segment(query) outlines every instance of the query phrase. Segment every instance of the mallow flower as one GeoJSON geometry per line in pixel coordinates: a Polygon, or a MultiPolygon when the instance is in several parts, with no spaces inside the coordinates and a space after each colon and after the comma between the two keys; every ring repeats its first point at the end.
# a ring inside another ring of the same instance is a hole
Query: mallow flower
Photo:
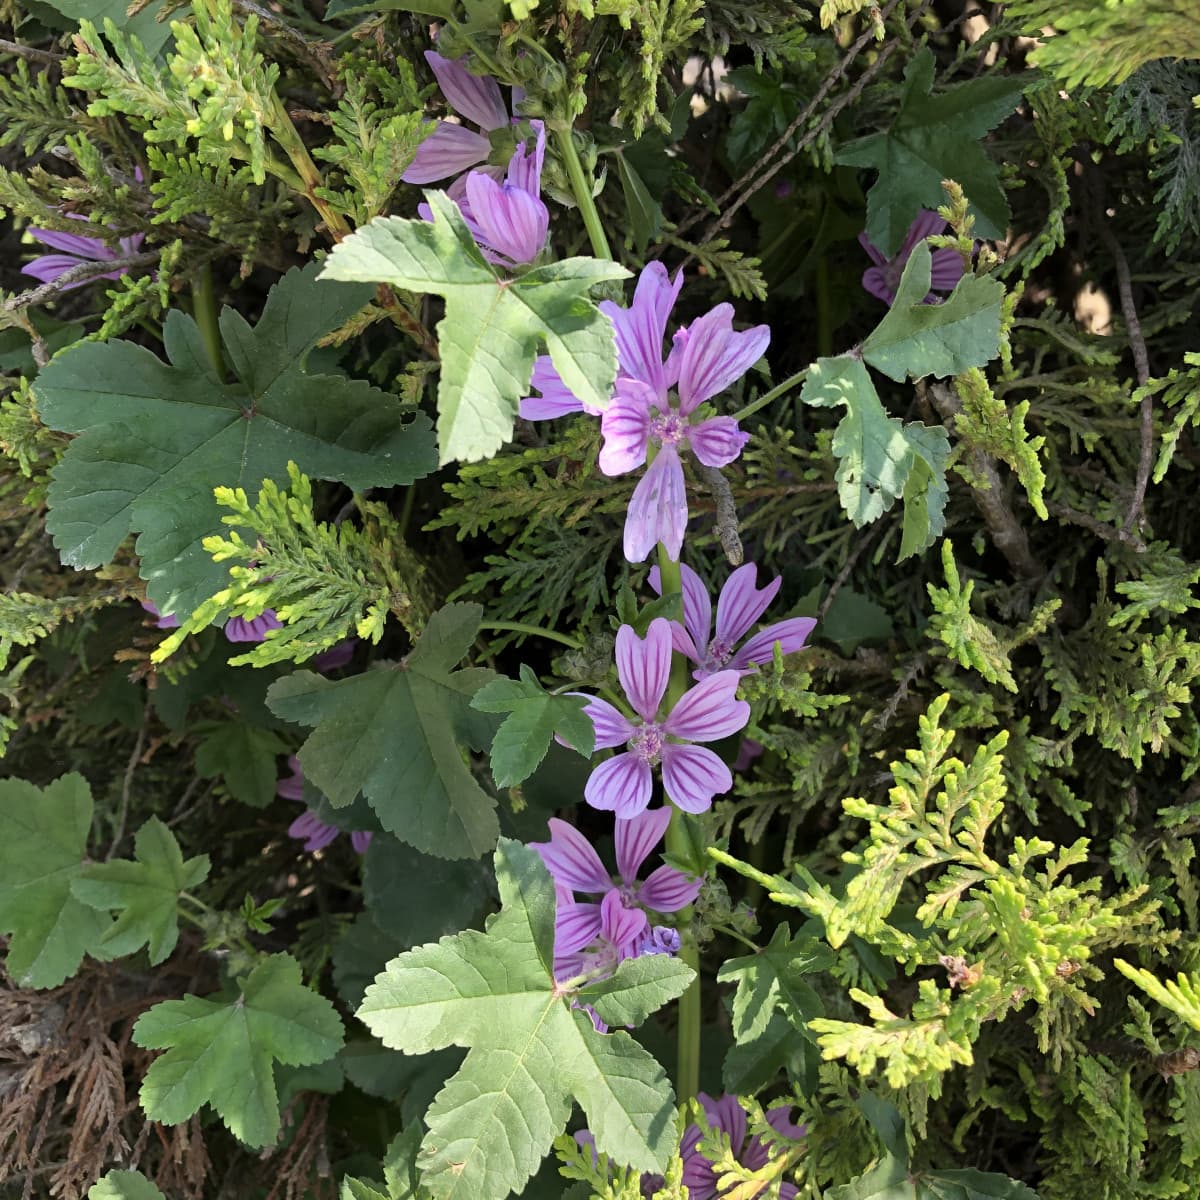
{"type": "MultiPolygon", "coordinates": [[[[422,141],[412,162],[401,177],[404,182],[420,185],[436,182],[486,164],[491,151],[489,132],[508,126],[510,118],[498,85],[491,77],[473,75],[462,60],[447,59],[435,51],[425,51],[424,56],[452,110],[478,127],[480,132],[448,120],[436,121],[434,131],[422,141]]],[[[483,170],[497,178],[503,175],[503,168],[483,166],[483,170]]],[[[450,190],[453,199],[455,188],[453,184],[450,190]]]]}
{"type": "Polygon", "coordinates": [[[616,636],[616,666],[621,685],[639,719],[632,720],[601,698],[589,697],[585,710],[594,724],[596,750],[626,745],[625,751],[597,765],[585,786],[585,800],[596,809],[613,811],[618,819],[629,820],[647,809],[653,789],[653,767],[661,763],[664,788],[669,799],[684,812],[699,813],[710,808],[714,795],[727,791],[733,785],[729,768],[711,749],[687,743],[716,741],[741,730],[749,719],[750,705],[735,698],[740,675],[737,671],[717,671],[686,692],[664,717],[657,715],[668,686],[672,646],[671,623],[662,617],[652,620],[644,639],[630,626],[622,625],[616,636]]]}
{"type": "MultiPolygon", "coordinates": [[[[288,827],[287,834],[290,838],[303,841],[303,849],[310,853],[323,849],[333,843],[342,831],[336,827],[320,820],[312,810],[306,808],[305,812],[295,819],[288,827]]],[[[293,754],[287,759],[291,774],[277,781],[276,794],[281,798],[302,802],[304,797],[304,779],[300,762],[293,754]]],[[[359,854],[365,853],[372,841],[371,831],[354,831],[350,833],[352,848],[359,854]]]]}
{"type": "MultiPolygon", "coordinates": [[[[895,256],[889,259],[870,241],[865,232],[858,234],[858,240],[875,265],[867,269],[862,276],[862,286],[868,293],[889,305],[894,302],[901,276],[910,256],[917,245],[928,237],[943,233],[948,225],[937,213],[922,209],[909,228],[902,244],[895,256]]],[[[931,251],[931,289],[921,303],[930,304],[940,300],[936,293],[952,291],[963,275],[963,262],[958,250],[942,248],[931,251]]]]}
{"type": "Polygon", "coordinates": [[[531,844],[540,854],[557,887],[570,893],[571,909],[563,924],[571,929],[566,941],[587,945],[601,929],[601,903],[609,894],[616,893],[625,907],[635,914],[636,933],[629,933],[641,940],[651,931],[645,909],[672,914],[694,902],[703,882],[664,864],[655,869],[644,882],[637,879],[638,872],[663,837],[670,820],[670,809],[664,807],[615,822],[615,847],[618,876],[614,881],[594,848],[575,827],[554,817],[549,822],[551,841],[531,844]],[[601,902],[576,902],[573,893],[600,894],[601,902]]]}
{"type": "Polygon", "coordinates": [[[274,610],[267,607],[254,618],[232,617],[225,623],[224,632],[228,641],[236,643],[263,642],[270,631],[283,627],[274,610]]]}
{"type": "MultiPolygon", "coordinates": [[[[536,120],[529,122],[533,134],[533,149],[523,142],[515,150],[501,181],[481,169],[465,175],[461,192],[450,191],[478,247],[488,261],[507,268],[532,262],[544,248],[549,225],[549,212],[539,195],[545,150],[544,122],[536,120]]],[[[426,221],[434,218],[429,204],[420,204],[417,212],[426,221]]]]}
{"type": "MultiPolygon", "coordinates": [[[[116,249],[97,238],[33,227],[26,230],[33,238],[60,253],[43,255],[32,260],[21,268],[21,273],[45,283],[52,282],[67,272],[85,263],[95,262],[102,263],[125,258],[138,252],[144,240],[145,234],[139,233],[119,239],[116,249]]],[[[120,268],[65,285],[65,290],[80,287],[97,279],[120,279],[125,272],[120,268]]],[[[72,219],[87,222],[87,218],[79,214],[64,214],[72,219]]]]}
{"type": "MultiPolygon", "coordinates": [[[[697,665],[692,675],[697,680],[726,669],[747,673],[755,666],[772,661],[774,644],[778,641],[784,654],[794,653],[804,647],[816,624],[813,618],[791,618],[771,624],[748,639],[739,650],[736,646],[763,614],[779,591],[782,580],[777,577],[760,590],[756,585],[757,565],[748,563],[735,570],[727,579],[718,598],[715,637],[712,628],[712,612],[708,592],[697,573],[686,564],[681,564],[684,625],[672,624],[674,648],[697,665]]],[[[651,588],[661,595],[661,581],[658,567],[653,567],[647,577],[651,588]]]]}
{"type": "MultiPolygon", "coordinates": [[[[704,1093],[698,1093],[698,1098],[711,1128],[722,1131],[728,1136],[734,1158],[749,1170],[758,1170],[768,1162],[768,1149],[758,1137],[747,1138],[746,1114],[735,1096],[726,1094],[716,1100],[704,1093]]],[[[685,1132],[680,1147],[683,1163],[683,1180],[691,1200],[714,1200],[718,1196],[717,1179],[711,1160],[699,1152],[698,1145],[703,1135],[699,1125],[691,1124],[685,1132]]],[[[783,1105],[767,1110],[767,1122],[781,1135],[798,1141],[806,1132],[805,1127],[790,1122],[790,1106],[783,1105]]],[[[785,1182],[780,1185],[779,1200],[792,1200],[799,1192],[795,1185],[785,1182]]]]}

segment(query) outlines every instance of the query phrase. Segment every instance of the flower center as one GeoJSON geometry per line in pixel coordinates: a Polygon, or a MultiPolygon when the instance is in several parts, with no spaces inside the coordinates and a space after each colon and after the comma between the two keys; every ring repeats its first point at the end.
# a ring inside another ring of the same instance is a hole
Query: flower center
{"type": "Polygon", "coordinates": [[[705,661],[703,665],[707,670],[723,670],[733,653],[733,647],[731,643],[719,638],[714,638],[709,644],[705,661]]]}
{"type": "Polygon", "coordinates": [[[687,423],[686,419],[675,410],[669,408],[661,414],[656,411],[650,422],[650,436],[663,445],[676,445],[686,439],[687,423]]]}
{"type": "Polygon", "coordinates": [[[636,756],[652,767],[659,762],[664,741],[664,733],[657,724],[652,723],[639,727],[627,743],[627,749],[636,756]]]}

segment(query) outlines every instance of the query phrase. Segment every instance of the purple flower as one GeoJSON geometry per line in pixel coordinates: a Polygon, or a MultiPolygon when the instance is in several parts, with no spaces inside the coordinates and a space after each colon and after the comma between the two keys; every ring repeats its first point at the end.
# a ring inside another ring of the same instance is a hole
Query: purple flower
{"type": "MultiPolygon", "coordinates": [[[[290,838],[304,841],[303,849],[311,853],[325,848],[334,842],[341,832],[338,828],[320,820],[312,810],[307,809],[289,825],[287,833],[290,838]]],[[[285,799],[303,802],[304,779],[300,762],[293,754],[287,761],[292,774],[277,781],[276,795],[285,799]]],[[[371,831],[353,831],[350,836],[353,849],[357,854],[364,854],[371,843],[372,835],[371,831]]]]}
{"type": "MultiPolygon", "coordinates": [[[[487,162],[492,146],[486,133],[508,126],[510,119],[498,85],[492,77],[472,75],[462,60],[450,60],[433,51],[425,51],[425,57],[453,111],[478,126],[482,132],[475,132],[458,123],[444,120],[436,122],[434,131],[420,145],[412,162],[402,176],[404,182],[421,185],[435,182],[462,173],[487,162]]],[[[501,178],[501,168],[489,167],[485,171],[501,178]]]]}
{"type": "Polygon", "coordinates": [[[626,744],[627,750],[599,764],[585,786],[585,800],[595,808],[612,811],[624,821],[643,813],[650,801],[653,781],[652,766],[661,762],[664,787],[668,798],[682,810],[696,814],[709,809],[714,795],[730,789],[733,779],[727,766],[712,750],[683,743],[716,741],[742,729],[749,719],[750,705],[735,698],[740,675],[735,671],[715,672],[687,692],[661,721],[657,714],[668,685],[671,655],[671,623],[661,617],[651,622],[645,638],[639,638],[631,626],[621,626],[616,637],[616,662],[620,683],[641,721],[631,721],[612,705],[600,698],[590,698],[585,710],[594,724],[596,750],[626,744]]]}
{"type": "MultiPolygon", "coordinates": [[[[144,234],[138,233],[120,239],[116,249],[112,248],[101,239],[33,227],[26,230],[31,236],[45,245],[63,253],[44,255],[36,258],[21,268],[22,273],[45,283],[52,282],[68,271],[86,262],[109,262],[138,252],[144,240],[144,234]]],[[[66,291],[81,286],[96,279],[119,279],[125,273],[121,268],[66,285],[66,291]]],[[[64,214],[72,219],[86,222],[87,218],[79,214],[64,214]]]]}
{"type": "Polygon", "coordinates": [[[597,979],[612,973],[621,960],[635,956],[647,924],[645,913],[639,909],[626,907],[619,892],[615,889],[608,892],[597,906],[575,904],[568,890],[559,888],[555,932],[555,978],[561,982],[584,974],[597,979]]]}
{"type": "MultiPolygon", "coordinates": [[[[747,1128],[746,1115],[735,1096],[726,1094],[716,1101],[703,1092],[697,1095],[711,1129],[723,1131],[729,1138],[732,1152],[737,1161],[751,1170],[758,1170],[768,1162],[768,1147],[757,1137],[746,1139],[747,1128]]],[[[697,1150],[703,1132],[697,1124],[691,1124],[685,1132],[680,1147],[684,1165],[683,1180],[691,1200],[714,1200],[718,1196],[717,1181],[712,1162],[697,1150]]],[[[785,1105],[773,1108],[766,1113],[767,1122],[783,1136],[796,1141],[805,1135],[806,1129],[790,1122],[790,1107],[785,1105]]],[[[779,1200],[791,1200],[799,1193],[794,1185],[785,1182],[780,1185],[779,1200]]]]}
{"type": "MultiPolygon", "coordinates": [[[[643,812],[627,820],[616,820],[615,844],[619,883],[612,879],[594,848],[571,824],[553,817],[549,822],[551,840],[547,843],[531,843],[541,856],[559,889],[571,893],[618,895],[625,907],[635,914],[636,931],[628,935],[643,940],[650,926],[644,908],[665,914],[678,911],[694,901],[703,883],[665,864],[655,869],[643,883],[637,880],[638,871],[664,835],[670,820],[669,808],[643,812]]],[[[569,918],[563,923],[570,926],[564,942],[586,944],[601,932],[601,902],[576,902],[571,894],[569,918]]]]}
{"type": "Polygon", "coordinates": [[[180,624],[179,618],[172,614],[162,615],[154,603],[148,600],[139,602],[142,609],[157,619],[155,623],[157,629],[164,630],[178,628],[180,624]]]}
{"type": "Polygon", "coordinates": [[[637,947],[636,955],[640,957],[650,955],[665,955],[672,956],[678,954],[682,944],[681,936],[678,930],[664,926],[653,926],[644,933],[637,947]]]}
{"type": "Polygon", "coordinates": [[[318,671],[324,673],[338,669],[348,664],[353,656],[354,650],[357,643],[357,638],[350,637],[344,639],[325,651],[315,656],[311,661],[311,666],[318,671]]]}
{"type": "MultiPolygon", "coordinates": [[[[859,234],[858,240],[875,265],[867,269],[862,276],[862,286],[871,295],[890,305],[894,302],[901,275],[908,260],[916,246],[930,236],[943,233],[947,224],[937,213],[922,209],[910,227],[898,253],[890,260],[870,242],[865,232],[859,234]]],[[[935,293],[952,291],[963,274],[963,261],[958,251],[948,248],[932,250],[931,263],[931,290],[921,302],[927,304],[936,302],[939,298],[935,293]]]]}
{"type": "MultiPolygon", "coordinates": [[[[772,661],[774,643],[778,640],[785,655],[803,649],[817,622],[811,618],[791,618],[763,628],[736,651],[735,646],[761,617],[780,589],[782,579],[778,576],[762,589],[756,588],[756,564],[746,563],[728,577],[718,599],[715,636],[712,636],[712,614],[708,592],[697,573],[686,564],[682,564],[684,626],[673,623],[673,646],[698,666],[692,676],[698,680],[727,669],[750,674],[754,666],[772,661]]],[[[653,567],[647,577],[651,588],[661,595],[660,569],[653,567]]]]}
{"type": "Polygon", "coordinates": [[[262,642],[271,630],[284,628],[273,609],[267,608],[253,618],[233,617],[224,625],[224,632],[227,639],[233,643],[262,642]]]}
{"type": "Polygon", "coordinates": [[[740,743],[738,752],[733,767],[734,771],[743,772],[749,769],[752,763],[764,753],[765,748],[760,742],[744,736],[740,743]]]}

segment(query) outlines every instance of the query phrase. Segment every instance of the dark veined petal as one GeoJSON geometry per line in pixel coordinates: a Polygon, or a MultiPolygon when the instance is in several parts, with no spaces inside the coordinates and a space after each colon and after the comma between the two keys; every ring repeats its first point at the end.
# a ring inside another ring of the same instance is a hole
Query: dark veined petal
{"type": "Polygon", "coordinates": [[[706,677],[684,694],[663,723],[664,730],[673,736],[689,741],[702,742],[715,741],[739,731],[747,724],[750,714],[749,703],[735,699],[740,676],[736,670],[725,670],[706,677]]]}
{"type": "Polygon", "coordinates": [[[639,815],[648,806],[652,792],[652,773],[647,763],[630,753],[624,753],[600,763],[590,776],[585,787],[585,801],[593,807],[605,811],[612,811],[623,820],[639,815]]]}
{"type": "Polygon", "coordinates": [[[634,947],[648,927],[648,918],[642,909],[635,907],[626,907],[620,894],[613,890],[605,896],[600,905],[601,933],[617,950],[620,958],[631,957],[634,947]]]}
{"type": "MultiPolygon", "coordinates": [[[[104,261],[114,259],[117,255],[103,240],[83,235],[45,229],[38,227],[30,227],[25,231],[32,237],[43,244],[70,256],[95,261],[104,261]]],[[[81,220],[88,224],[84,218],[76,214],[73,219],[81,220]]]]}
{"type": "Polygon", "coordinates": [[[530,843],[537,850],[556,883],[572,890],[586,893],[605,892],[612,888],[612,881],[595,849],[579,831],[566,822],[552,817],[548,822],[551,832],[551,840],[547,843],[530,843]]]}
{"type": "Polygon", "coordinates": [[[472,172],[467,176],[466,191],[472,216],[479,230],[477,238],[481,246],[516,264],[531,262],[543,250],[549,223],[549,212],[538,197],[510,184],[499,184],[484,172],[472,172]]]}
{"type": "Polygon", "coordinates": [[[703,879],[691,877],[667,865],[663,865],[656,869],[638,889],[638,900],[647,907],[661,913],[675,912],[693,903],[703,884],[703,879]]]}
{"type": "MultiPolygon", "coordinates": [[[[592,721],[595,733],[594,750],[600,750],[621,745],[628,741],[635,731],[635,727],[621,712],[608,702],[598,697],[585,697],[588,702],[585,706],[584,711],[592,721]]],[[[570,695],[582,695],[577,692],[570,695]]]]}
{"type": "MultiPolygon", "coordinates": [[[[686,641],[682,645],[677,638],[674,647],[694,661],[699,662],[710,639],[712,616],[711,603],[707,588],[696,572],[687,563],[680,563],[686,641]]],[[[651,588],[658,594],[662,594],[660,571],[656,564],[649,572],[647,580],[651,588]]]]}
{"type": "Polygon", "coordinates": [[[662,263],[652,261],[640,273],[632,302],[627,309],[607,300],[598,306],[612,320],[616,337],[619,368],[622,373],[643,382],[652,388],[657,398],[664,397],[669,386],[663,364],[663,345],[669,316],[683,283],[683,273],[679,270],[672,281],[662,263]]]}
{"type": "Polygon", "coordinates": [[[756,586],[757,566],[752,563],[746,563],[731,574],[722,589],[718,601],[716,628],[716,639],[731,647],[742,638],[761,617],[778,592],[782,581],[778,576],[761,589],[756,586]]]}
{"type": "Polygon", "coordinates": [[[715,795],[725,793],[732,785],[732,776],[723,761],[712,751],[700,746],[669,744],[663,748],[662,759],[663,781],[669,799],[684,812],[699,813],[709,810],[715,795]]]}
{"type": "Polygon", "coordinates": [[[560,900],[556,911],[555,932],[555,957],[572,954],[588,945],[599,936],[601,929],[600,903],[565,903],[560,900]]]}
{"type": "Polygon", "coordinates": [[[629,884],[635,880],[642,865],[662,839],[670,820],[670,808],[649,810],[629,820],[618,820],[615,824],[615,850],[619,876],[624,883],[629,884]]]}
{"type": "Polygon", "coordinates": [[[627,512],[623,538],[623,549],[627,561],[634,563],[645,561],[658,543],[662,543],[671,559],[678,560],[687,524],[687,506],[684,476],[678,453],[673,445],[663,445],[635,488],[627,512]]]}
{"type": "Polygon", "coordinates": [[[601,430],[604,441],[598,457],[598,466],[603,473],[610,476],[620,475],[636,469],[644,463],[649,443],[650,411],[644,397],[638,390],[620,387],[618,382],[618,387],[601,419],[601,430]]]}
{"type": "Polygon", "coordinates": [[[890,305],[894,300],[896,294],[886,271],[883,267],[871,267],[864,272],[861,280],[864,290],[884,303],[890,305]]]}
{"type": "Polygon", "coordinates": [[[531,386],[539,391],[542,395],[523,398],[520,402],[520,416],[527,420],[538,420],[551,419],[591,409],[574,395],[562,380],[547,354],[536,357],[531,379],[531,386]]]}
{"type": "Polygon", "coordinates": [[[931,289],[939,291],[951,291],[963,276],[964,270],[962,257],[958,251],[950,248],[934,249],[931,256],[931,289]]]}
{"type": "Polygon", "coordinates": [[[636,711],[648,723],[653,722],[669,681],[671,654],[670,623],[663,617],[651,621],[644,638],[638,636],[632,626],[622,624],[616,636],[615,655],[618,675],[622,688],[636,711]]]}
{"type": "Polygon", "coordinates": [[[692,451],[700,462],[708,467],[719,468],[726,466],[737,458],[749,439],[749,434],[741,431],[736,421],[731,416],[717,416],[702,421],[687,430],[686,437],[692,451]]]}
{"type": "Polygon", "coordinates": [[[794,653],[805,646],[816,624],[814,618],[791,618],[766,627],[749,639],[734,656],[728,664],[731,669],[740,670],[751,665],[764,664],[772,661],[775,641],[779,641],[783,655],[794,653]]]}
{"type": "Polygon", "coordinates": [[[448,59],[434,51],[425,51],[425,57],[437,80],[443,94],[454,111],[488,131],[508,125],[509,115],[496,82],[492,77],[474,75],[468,70],[464,61],[448,59]]]}
{"type": "Polygon", "coordinates": [[[733,307],[725,302],[693,322],[688,328],[687,339],[680,359],[678,389],[681,413],[688,415],[701,403],[718,395],[744,374],[764,353],[770,339],[769,326],[761,325],[742,332],[735,332],[732,327],[733,307]]]}
{"type": "Polygon", "coordinates": [[[401,177],[404,182],[419,185],[435,182],[468,170],[485,162],[490,152],[490,144],[487,138],[462,126],[446,122],[438,122],[435,131],[421,142],[412,161],[401,177]]]}

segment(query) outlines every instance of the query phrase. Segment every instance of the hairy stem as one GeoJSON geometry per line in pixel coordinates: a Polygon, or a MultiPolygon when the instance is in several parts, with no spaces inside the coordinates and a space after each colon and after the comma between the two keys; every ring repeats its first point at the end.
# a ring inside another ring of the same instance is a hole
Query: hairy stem
{"type": "Polygon", "coordinates": [[[575,198],[588,234],[594,255],[598,258],[612,260],[612,254],[593,198],[591,181],[585,171],[574,144],[572,129],[566,128],[556,131],[556,135],[575,198]]]}
{"type": "Polygon", "coordinates": [[[805,368],[789,377],[732,415],[735,421],[740,422],[786,394],[806,378],[809,368],[805,368]]]}
{"type": "MultiPolygon", "coordinates": [[[[676,1089],[678,1101],[682,1103],[695,1097],[699,1089],[701,1038],[701,992],[699,970],[699,952],[691,928],[692,910],[690,906],[678,912],[682,941],[679,957],[696,972],[696,977],[678,1002],[676,1089]]],[[[682,580],[680,563],[671,559],[666,548],[660,542],[657,551],[662,596],[682,595],[682,580]]],[[[686,817],[682,810],[672,806],[671,818],[666,835],[666,847],[669,853],[684,854],[691,843],[684,825],[686,817]]],[[[666,708],[669,713],[687,689],[687,663],[682,655],[673,653],[666,708]]]]}

